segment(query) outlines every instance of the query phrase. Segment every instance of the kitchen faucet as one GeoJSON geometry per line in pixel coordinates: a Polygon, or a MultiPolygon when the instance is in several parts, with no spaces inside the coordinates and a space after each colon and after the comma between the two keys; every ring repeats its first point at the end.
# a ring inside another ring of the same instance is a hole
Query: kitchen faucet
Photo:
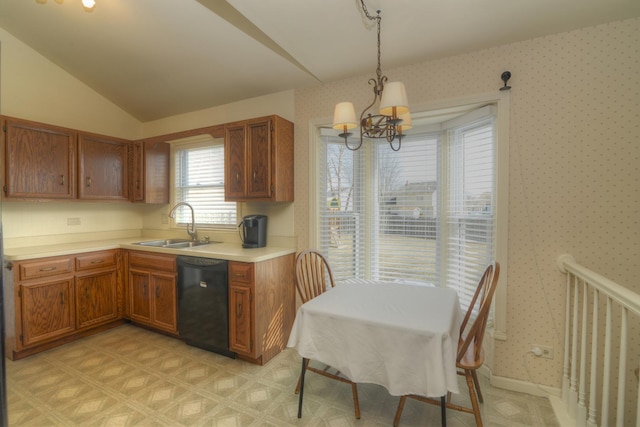
{"type": "Polygon", "coordinates": [[[197,233],[196,229],[195,220],[194,210],[192,206],[188,203],[184,202],[179,202],[170,210],[169,215],[170,218],[175,218],[175,212],[178,207],[183,206],[187,206],[191,211],[191,221],[192,219],[191,226],[187,225],[187,232],[193,241],[197,241],[197,233]]]}

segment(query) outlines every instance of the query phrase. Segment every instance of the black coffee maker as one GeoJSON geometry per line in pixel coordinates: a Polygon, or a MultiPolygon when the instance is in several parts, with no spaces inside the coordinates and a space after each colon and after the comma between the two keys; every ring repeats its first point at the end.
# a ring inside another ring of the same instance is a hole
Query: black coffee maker
{"type": "Polygon", "coordinates": [[[263,215],[249,215],[244,217],[238,227],[240,228],[240,235],[244,248],[258,248],[266,246],[266,238],[267,216],[263,215]]]}

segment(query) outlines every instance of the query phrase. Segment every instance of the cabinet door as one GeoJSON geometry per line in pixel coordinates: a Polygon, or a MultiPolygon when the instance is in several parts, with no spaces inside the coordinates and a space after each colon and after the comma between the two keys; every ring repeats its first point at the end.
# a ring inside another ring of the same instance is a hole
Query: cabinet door
{"type": "Polygon", "coordinates": [[[117,298],[117,272],[115,268],[109,271],[89,273],[76,276],[76,316],[79,329],[80,328],[108,322],[117,319],[118,315],[117,298]]]}
{"type": "Polygon", "coordinates": [[[248,160],[247,165],[247,196],[251,198],[267,198],[271,196],[271,122],[267,120],[259,122],[251,123],[247,124],[247,156],[248,160]]]}
{"type": "Polygon", "coordinates": [[[253,333],[251,288],[246,286],[234,286],[229,287],[229,322],[230,332],[229,339],[230,350],[239,353],[255,357],[252,337],[253,333]]]}
{"type": "Polygon", "coordinates": [[[134,202],[138,202],[163,204],[169,203],[169,198],[170,148],[169,144],[162,142],[158,142],[136,141],[133,145],[133,150],[132,193],[134,202]]]}
{"type": "Polygon", "coordinates": [[[76,134],[72,130],[31,122],[9,119],[4,122],[5,158],[5,195],[9,198],[24,198],[73,199],[75,195],[75,168],[76,134]]]}
{"type": "Polygon", "coordinates": [[[225,127],[225,198],[228,200],[242,199],[245,195],[245,178],[246,174],[245,169],[245,164],[246,160],[245,155],[246,148],[245,143],[245,125],[225,127]]]}
{"type": "Polygon", "coordinates": [[[134,202],[144,202],[144,175],[145,171],[144,164],[144,149],[142,141],[133,142],[132,151],[132,163],[133,167],[132,174],[132,196],[134,202]]]}
{"type": "Polygon", "coordinates": [[[130,268],[128,278],[130,316],[132,320],[147,324],[151,322],[150,287],[150,274],[145,271],[130,268]]]}
{"type": "Polygon", "coordinates": [[[20,286],[19,293],[21,300],[22,333],[21,340],[23,346],[25,347],[51,340],[74,331],[75,327],[75,322],[73,306],[73,278],[68,277],[34,284],[20,286]]]}
{"type": "Polygon", "coordinates": [[[151,289],[153,293],[152,298],[152,326],[174,333],[177,332],[177,310],[176,287],[176,275],[164,273],[150,273],[151,289]]]}
{"type": "Polygon", "coordinates": [[[128,200],[129,189],[128,176],[128,142],[119,140],[93,137],[88,135],[80,134],[78,139],[79,163],[79,180],[78,190],[79,198],[84,199],[128,200]]]}

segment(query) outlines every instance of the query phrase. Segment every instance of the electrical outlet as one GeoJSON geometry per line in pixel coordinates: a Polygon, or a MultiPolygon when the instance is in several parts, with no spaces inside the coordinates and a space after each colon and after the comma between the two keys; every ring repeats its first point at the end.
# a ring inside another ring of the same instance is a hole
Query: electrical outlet
{"type": "Polygon", "coordinates": [[[531,348],[532,353],[538,357],[540,357],[549,359],[553,359],[554,355],[553,347],[544,346],[535,344],[533,344],[531,348]]]}
{"type": "Polygon", "coordinates": [[[81,219],[79,218],[67,218],[67,225],[70,226],[81,225],[81,219]]]}

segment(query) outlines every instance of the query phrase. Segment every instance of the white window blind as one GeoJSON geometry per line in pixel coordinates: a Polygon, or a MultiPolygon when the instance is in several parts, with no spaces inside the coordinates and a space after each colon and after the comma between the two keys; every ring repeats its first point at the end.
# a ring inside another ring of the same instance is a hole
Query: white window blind
{"type": "Polygon", "coordinates": [[[401,283],[428,283],[455,288],[460,296],[461,304],[466,307],[486,266],[494,260],[495,160],[495,111],[490,107],[483,107],[448,121],[422,128],[418,125],[403,139],[400,151],[392,151],[385,140],[365,141],[362,148],[355,152],[349,151],[331,129],[322,129],[318,160],[320,174],[318,199],[318,246],[328,258],[336,281],[355,277],[401,283]]]}
{"type": "Polygon", "coordinates": [[[371,212],[374,232],[371,237],[372,257],[372,279],[397,282],[437,283],[437,233],[436,198],[438,186],[437,178],[439,133],[421,133],[404,137],[400,151],[393,152],[386,141],[376,141],[375,191],[372,195],[375,208],[371,212]]]}
{"type": "MultiPolygon", "coordinates": [[[[224,202],[224,142],[210,139],[201,142],[174,146],[174,203],[187,202],[194,208],[196,223],[200,225],[219,226],[227,227],[236,225],[236,202],[224,202]]],[[[191,212],[187,207],[176,210],[176,224],[182,225],[191,222],[191,212]]]]}
{"type": "Polygon", "coordinates": [[[457,290],[462,306],[468,306],[481,276],[488,264],[495,260],[494,234],[495,188],[494,178],[495,170],[494,118],[490,109],[486,107],[467,116],[457,119],[446,132],[448,141],[447,146],[447,181],[443,193],[445,199],[442,228],[444,257],[446,264],[444,281],[447,286],[457,290]]]}
{"type": "Polygon", "coordinates": [[[319,243],[321,247],[331,260],[332,271],[336,278],[364,277],[365,242],[364,189],[366,182],[364,178],[364,165],[362,155],[363,151],[351,151],[346,148],[342,139],[334,136],[333,130],[321,129],[321,133],[323,141],[319,157],[321,178],[321,189],[318,193],[319,219],[319,243]]]}

